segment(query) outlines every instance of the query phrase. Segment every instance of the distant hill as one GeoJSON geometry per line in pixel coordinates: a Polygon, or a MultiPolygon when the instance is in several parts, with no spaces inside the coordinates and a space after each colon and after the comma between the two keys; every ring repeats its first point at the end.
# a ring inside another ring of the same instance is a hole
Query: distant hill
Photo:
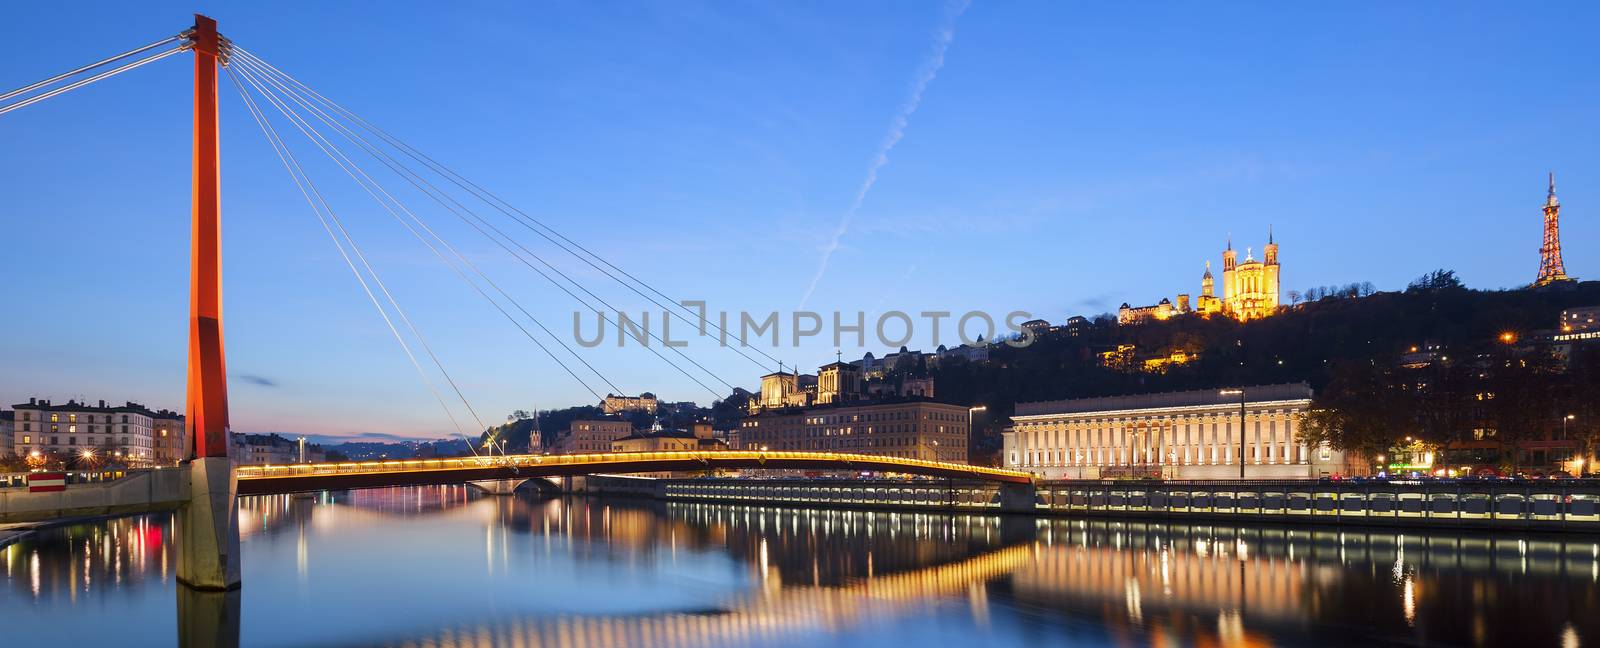
{"type": "Polygon", "coordinates": [[[1276,316],[1243,323],[1226,318],[1189,315],[1135,325],[1118,325],[1114,317],[1102,316],[1072,334],[1058,326],[1026,347],[992,346],[990,363],[942,363],[934,372],[939,400],[986,405],[996,426],[1004,422],[1018,402],[1307,381],[1317,390],[1328,385],[1340,363],[1396,364],[1405,353],[1431,346],[1444,355],[1473,356],[1494,350],[1503,333],[1512,332],[1520,341],[1554,333],[1562,309],[1600,305],[1600,282],[1573,283],[1556,289],[1483,291],[1466,289],[1446,270],[1425,275],[1406,290],[1359,297],[1330,296],[1288,308],[1276,316]],[[1168,358],[1181,350],[1188,361],[1148,367],[1145,360],[1168,358]]]}
{"type": "Polygon", "coordinates": [[[331,456],[335,453],[340,457],[353,461],[361,461],[385,459],[403,459],[464,456],[472,453],[466,441],[458,439],[441,439],[430,441],[376,442],[369,441],[357,442],[324,443],[323,447],[330,455],[330,460],[337,460],[331,456]]]}

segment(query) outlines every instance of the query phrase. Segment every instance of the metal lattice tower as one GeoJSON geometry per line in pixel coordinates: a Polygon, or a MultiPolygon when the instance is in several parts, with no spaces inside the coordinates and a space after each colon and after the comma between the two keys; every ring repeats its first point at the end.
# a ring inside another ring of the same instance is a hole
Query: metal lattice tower
{"type": "Polygon", "coordinates": [[[1560,205],[1555,193],[1555,184],[1553,172],[1549,176],[1549,190],[1546,203],[1543,207],[1544,221],[1543,242],[1540,249],[1541,259],[1538,276],[1533,285],[1542,286],[1571,279],[1566,275],[1561,254],[1559,234],[1559,213],[1560,205]]]}

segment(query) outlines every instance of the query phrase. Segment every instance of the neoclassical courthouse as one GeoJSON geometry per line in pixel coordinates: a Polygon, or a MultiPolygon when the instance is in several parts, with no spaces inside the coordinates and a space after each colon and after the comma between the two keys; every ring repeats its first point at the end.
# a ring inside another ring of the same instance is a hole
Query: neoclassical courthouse
{"type": "Polygon", "coordinates": [[[1349,473],[1343,452],[1320,446],[1309,447],[1300,440],[1300,415],[1311,405],[1312,389],[1304,383],[1244,387],[1243,429],[1239,396],[1214,389],[1112,397],[1017,403],[1012,428],[1004,433],[1003,459],[1006,467],[1031,472],[1047,479],[1091,479],[1121,477],[1150,477],[1168,479],[1239,479],[1242,453],[1246,479],[1310,478],[1349,473]]]}

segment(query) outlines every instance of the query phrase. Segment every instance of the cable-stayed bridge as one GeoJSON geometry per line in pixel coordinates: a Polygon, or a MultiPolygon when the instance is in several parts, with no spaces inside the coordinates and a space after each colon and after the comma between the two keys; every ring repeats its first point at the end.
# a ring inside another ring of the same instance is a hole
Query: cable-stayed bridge
{"type": "MultiPolygon", "coordinates": [[[[186,461],[177,473],[147,473],[144,492],[127,484],[100,489],[101,509],[125,511],[140,504],[176,508],[179,514],[179,580],[198,590],[227,590],[240,585],[236,495],[323,489],[524,479],[549,476],[677,470],[782,468],[864,470],[993,481],[1032,490],[1028,475],[1019,472],[893,457],[817,452],[655,453],[547,457],[480,454],[448,463],[404,462],[236,469],[229,460],[230,435],[222,313],[219,97],[225,85],[234,91],[361,289],[456,432],[469,440],[488,427],[456,378],[404,308],[329,197],[327,180],[314,177],[293,146],[322,155],[375,204],[568,377],[599,400],[603,390],[625,394],[615,377],[584,357],[466,254],[427,216],[442,212],[485,240],[619,332],[624,324],[605,314],[623,312],[601,293],[609,289],[681,318],[701,335],[725,340],[727,332],[637,275],[627,271],[330,98],[222,34],[214,20],[197,14],[192,28],[0,94],[0,117],[182,53],[194,53],[193,139],[189,335],[186,410],[186,461]],[[606,288],[583,281],[552,258],[599,278],[606,288]]],[[[735,386],[646,326],[636,332],[640,347],[718,399],[735,386]]],[[[766,351],[741,345],[720,346],[765,370],[781,363],[766,351]]]]}

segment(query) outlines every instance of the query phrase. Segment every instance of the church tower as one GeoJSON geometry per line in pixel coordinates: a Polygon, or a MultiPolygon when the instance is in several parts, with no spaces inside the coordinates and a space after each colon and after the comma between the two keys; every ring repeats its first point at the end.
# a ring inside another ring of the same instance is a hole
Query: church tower
{"type": "Polygon", "coordinates": [[[1205,317],[1222,311],[1222,301],[1216,294],[1214,280],[1209,261],[1207,261],[1202,279],[1202,290],[1195,303],[1195,311],[1205,317]]]}
{"type": "Polygon", "coordinates": [[[1228,238],[1228,244],[1223,256],[1223,279],[1222,296],[1225,305],[1240,291],[1237,282],[1237,253],[1231,246],[1231,233],[1228,238]]]}
{"type": "Polygon", "coordinates": [[[1280,301],[1278,246],[1275,241],[1271,225],[1269,225],[1269,240],[1264,249],[1264,263],[1262,292],[1264,296],[1265,315],[1269,315],[1278,308],[1280,301]]]}
{"type": "Polygon", "coordinates": [[[1543,207],[1544,223],[1543,242],[1540,249],[1541,259],[1538,276],[1533,285],[1539,287],[1558,282],[1571,281],[1571,278],[1566,275],[1561,254],[1559,234],[1559,213],[1560,205],[1555,193],[1555,183],[1552,171],[1549,175],[1549,186],[1547,200],[1543,207]]]}

